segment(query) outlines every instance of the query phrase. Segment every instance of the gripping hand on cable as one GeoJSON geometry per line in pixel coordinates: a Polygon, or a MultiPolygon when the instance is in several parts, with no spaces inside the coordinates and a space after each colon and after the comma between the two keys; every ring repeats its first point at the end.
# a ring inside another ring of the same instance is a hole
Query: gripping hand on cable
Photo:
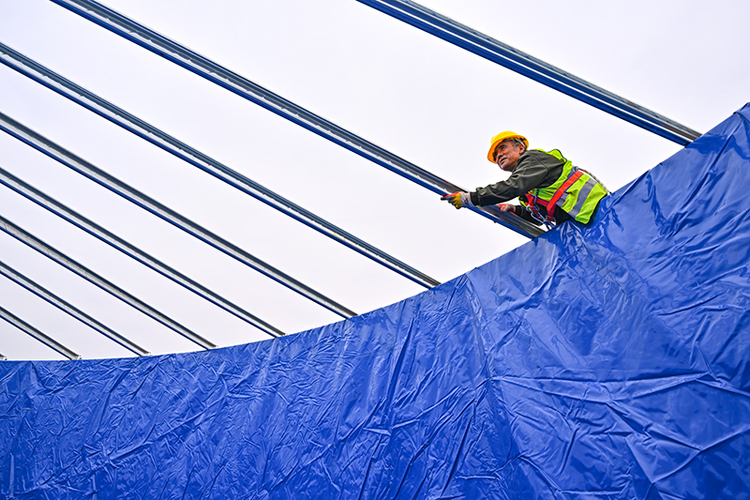
{"type": "Polygon", "coordinates": [[[441,199],[447,201],[453,205],[457,209],[464,207],[473,207],[469,193],[461,191],[458,191],[453,193],[442,196],[441,199]]]}

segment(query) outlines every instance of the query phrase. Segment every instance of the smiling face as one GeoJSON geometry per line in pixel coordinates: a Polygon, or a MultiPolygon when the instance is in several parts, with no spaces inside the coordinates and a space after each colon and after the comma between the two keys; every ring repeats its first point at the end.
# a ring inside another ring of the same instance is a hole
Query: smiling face
{"type": "Polygon", "coordinates": [[[495,161],[501,169],[508,172],[512,172],[519,158],[525,151],[525,147],[517,142],[510,140],[506,140],[498,145],[495,150],[495,161]]]}

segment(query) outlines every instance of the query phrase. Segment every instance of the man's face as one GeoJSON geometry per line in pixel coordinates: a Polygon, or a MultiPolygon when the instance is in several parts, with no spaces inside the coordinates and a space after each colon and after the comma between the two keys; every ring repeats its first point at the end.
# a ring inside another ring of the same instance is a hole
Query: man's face
{"type": "Polygon", "coordinates": [[[512,172],[519,158],[524,151],[524,147],[516,142],[510,141],[505,141],[498,145],[495,151],[495,161],[502,170],[512,172]]]}

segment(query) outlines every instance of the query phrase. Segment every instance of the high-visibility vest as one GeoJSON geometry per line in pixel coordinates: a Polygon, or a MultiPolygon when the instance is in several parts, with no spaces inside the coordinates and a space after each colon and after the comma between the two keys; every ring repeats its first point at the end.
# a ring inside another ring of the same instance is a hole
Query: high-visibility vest
{"type": "Polygon", "coordinates": [[[544,151],[537,148],[537,150],[551,155],[564,163],[561,175],[552,185],[544,188],[537,188],[526,194],[527,202],[520,198],[521,203],[526,207],[539,222],[543,222],[539,213],[537,204],[543,206],[547,209],[547,219],[551,222],[554,218],[555,208],[558,207],[567,213],[577,221],[583,223],[589,222],[600,200],[609,194],[605,187],[586,171],[572,165],[571,161],[564,158],[559,150],[544,151]]]}

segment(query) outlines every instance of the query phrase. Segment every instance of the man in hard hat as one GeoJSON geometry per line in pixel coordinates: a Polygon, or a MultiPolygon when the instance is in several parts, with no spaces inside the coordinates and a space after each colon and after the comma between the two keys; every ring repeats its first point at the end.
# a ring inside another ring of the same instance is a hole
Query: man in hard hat
{"type": "Polygon", "coordinates": [[[507,180],[469,192],[457,192],[441,197],[457,207],[498,205],[503,212],[511,212],[537,225],[544,224],[550,227],[572,218],[584,224],[592,219],[602,198],[609,194],[605,187],[589,173],[574,166],[556,149],[548,152],[528,149],[528,139],[516,133],[507,130],[492,138],[487,158],[512,175],[507,180]],[[518,196],[521,206],[503,203],[518,196]]]}

